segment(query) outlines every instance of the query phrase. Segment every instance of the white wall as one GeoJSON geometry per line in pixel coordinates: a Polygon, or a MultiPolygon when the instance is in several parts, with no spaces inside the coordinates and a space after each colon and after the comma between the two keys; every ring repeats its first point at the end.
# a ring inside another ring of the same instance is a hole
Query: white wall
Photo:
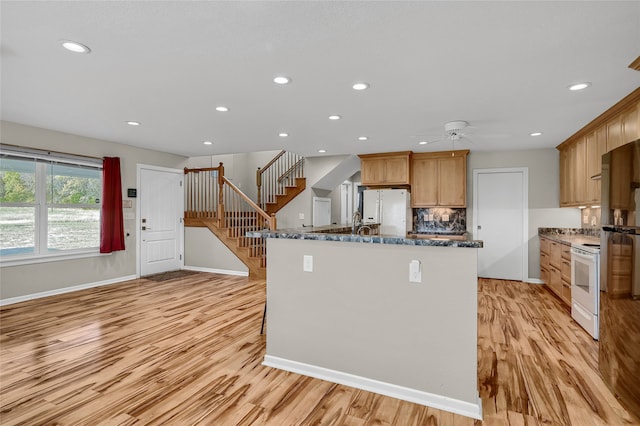
{"type": "MultiPolygon", "coordinates": [[[[304,225],[309,227],[312,223],[312,204],[313,196],[318,196],[325,197],[330,196],[330,191],[315,192],[312,188],[313,184],[332,170],[342,161],[349,156],[334,156],[308,157],[305,159],[304,170],[307,181],[305,190],[276,214],[278,229],[299,228],[304,225]],[[304,219],[299,219],[300,214],[304,214],[304,219]]],[[[339,214],[335,218],[332,212],[332,222],[339,221],[339,214]]],[[[332,199],[332,209],[334,202],[332,199]]]]}
{"type": "Polygon", "coordinates": [[[473,151],[469,154],[468,161],[467,188],[467,229],[472,235],[474,230],[473,217],[473,170],[478,169],[524,167],[528,167],[529,185],[528,263],[530,278],[539,278],[539,240],[537,234],[539,227],[580,228],[580,211],[576,208],[559,208],[559,152],[554,148],[546,149],[499,152],[485,152],[473,151]]]}
{"type": "Polygon", "coordinates": [[[185,227],[185,269],[192,269],[241,275],[248,275],[248,268],[207,228],[201,227],[185,227]]]}
{"type": "MultiPolygon", "coordinates": [[[[0,291],[0,300],[47,292],[55,292],[65,288],[120,279],[136,275],[136,225],[135,220],[124,220],[125,229],[130,235],[125,239],[126,250],[115,252],[109,255],[86,258],[16,266],[1,267],[2,284],[0,291]]],[[[185,166],[186,157],[100,140],[4,121],[0,123],[1,143],[96,157],[120,157],[121,161],[122,196],[126,197],[127,188],[136,188],[136,167],[137,163],[180,169],[185,166]]],[[[134,208],[125,210],[135,213],[137,206],[137,199],[132,199],[134,208]]]]}
{"type": "Polygon", "coordinates": [[[267,342],[265,362],[273,362],[273,366],[285,369],[294,362],[302,373],[340,383],[344,373],[350,374],[354,386],[371,385],[369,390],[384,393],[386,383],[401,387],[427,405],[434,400],[451,411],[456,406],[478,407],[477,366],[477,248],[432,247],[283,239],[267,240],[269,255],[269,272],[267,278],[267,342]],[[409,264],[413,259],[422,263],[422,283],[409,283],[409,264]],[[303,272],[303,255],[313,256],[313,272],[303,272]]]}

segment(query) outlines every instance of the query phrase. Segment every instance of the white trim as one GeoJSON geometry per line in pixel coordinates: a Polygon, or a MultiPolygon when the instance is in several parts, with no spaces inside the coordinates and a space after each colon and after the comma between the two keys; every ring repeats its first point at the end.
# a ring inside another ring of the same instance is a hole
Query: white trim
{"type": "Polygon", "coordinates": [[[492,173],[522,173],[522,193],[523,197],[522,204],[523,213],[522,218],[522,281],[529,280],[528,261],[529,263],[528,242],[529,219],[528,196],[528,167],[519,167],[515,168],[499,168],[473,169],[473,226],[472,233],[475,239],[477,239],[477,212],[478,214],[477,201],[478,175],[492,173]]]}
{"type": "Polygon", "coordinates": [[[474,403],[468,402],[414,389],[396,385],[321,367],[268,355],[265,355],[262,365],[312,377],[372,392],[446,411],[476,419],[482,420],[482,401],[478,395],[474,403]]]}
{"type": "Polygon", "coordinates": [[[40,263],[45,263],[59,261],[64,261],[84,258],[106,256],[113,254],[111,253],[100,253],[97,248],[93,251],[88,252],[86,251],[79,251],[68,253],[60,253],[55,254],[18,257],[0,256],[0,267],[15,266],[40,263]]]}
{"type": "MultiPolygon", "coordinates": [[[[141,215],[140,217],[141,207],[139,202],[141,189],[141,170],[143,169],[173,173],[184,175],[184,170],[137,163],[136,166],[136,186],[138,193],[135,201],[136,215],[136,221],[135,225],[136,231],[136,277],[140,279],[141,275],[140,271],[141,269],[141,237],[140,233],[141,215]]],[[[181,231],[179,248],[181,256],[180,269],[184,268],[185,253],[184,244],[184,220],[182,220],[180,224],[181,231]]],[[[184,202],[184,177],[183,179],[181,188],[183,204],[184,202]]],[[[184,216],[184,203],[182,209],[184,216]]]]}
{"type": "Polygon", "coordinates": [[[534,284],[538,285],[541,284],[545,284],[545,282],[540,279],[536,278],[528,278],[525,282],[530,284],[534,284]]]}
{"type": "Polygon", "coordinates": [[[190,266],[185,266],[181,269],[200,272],[213,273],[228,275],[241,276],[245,276],[245,277],[249,275],[248,270],[247,272],[243,271],[237,271],[221,269],[206,268],[202,267],[190,266]]]}
{"type": "Polygon", "coordinates": [[[42,298],[77,291],[95,287],[97,287],[133,280],[137,278],[135,275],[131,275],[122,277],[96,282],[84,284],[68,287],[42,292],[0,300],[0,306],[8,305],[30,300],[42,298]]]}

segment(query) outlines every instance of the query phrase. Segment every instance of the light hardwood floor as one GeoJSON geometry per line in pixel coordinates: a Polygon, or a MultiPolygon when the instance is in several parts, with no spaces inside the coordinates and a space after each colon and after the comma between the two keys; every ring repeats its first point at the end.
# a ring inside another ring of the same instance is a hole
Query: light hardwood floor
{"type": "Polygon", "coordinates": [[[387,397],[261,366],[266,340],[259,333],[265,295],[265,281],[249,281],[245,278],[202,273],[159,283],[143,279],[6,306],[0,310],[0,425],[293,425],[306,424],[339,425],[603,425],[640,424],[621,407],[602,382],[597,371],[597,344],[572,321],[560,302],[540,286],[497,280],[479,280],[479,386],[484,415],[483,422],[387,397]]]}

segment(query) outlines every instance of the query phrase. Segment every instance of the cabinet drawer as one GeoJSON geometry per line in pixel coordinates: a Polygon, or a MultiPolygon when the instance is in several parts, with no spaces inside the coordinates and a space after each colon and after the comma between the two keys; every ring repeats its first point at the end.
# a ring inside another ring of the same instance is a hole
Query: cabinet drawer
{"type": "Polygon", "coordinates": [[[549,256],[547,253],[541,252],[540,255],[540,266],[543,268],[549,268],[549,256]]]}
{"type": "Polygon", "coordinates": [[[567,304],[571,304],[571,286],[567,284],[567,283],[563,281],[561,299],[567,303],[567,304]]]}
{"type": "Polygon", "coordinates": [[[559,243],[551,240],[550,245],[550,264],[558,268],[562,267],[561,266],[561,253],[562,255],[561,246],[563,246],[559,243]]]}
{"type": "Polygon", "coordinates": [[[568,285],[571,285],[571,261],[564,258],[562,258],[561,265],[561,274],[562,280],[568,283],[568,285]]]}
{"type": "Polygon", "coordinates": [[[557,295],[561,297],[562,291],[562,287],[561,272],[558,268],[551,267],[549,271],[549,286],[553,292],[557,295]]]}
{"type": "Polygon", "coordinates": [[[561,256],[562,258],[570,261],[571,259],[571,245],[561,244],[561,256]]]}

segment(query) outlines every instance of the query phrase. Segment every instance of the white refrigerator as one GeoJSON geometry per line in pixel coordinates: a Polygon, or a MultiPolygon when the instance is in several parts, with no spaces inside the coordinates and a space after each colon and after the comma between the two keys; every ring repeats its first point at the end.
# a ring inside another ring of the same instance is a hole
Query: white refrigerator
{"type": "Polygon", "coordinates": [[[412,212],[410,202],[410,194],[407,190],[401,189],[384,189],[382,190],[367,190],[363,191],[363,213],[362,218],[363,224],[374,223],[380,223],[380,229],[379,234],[384,235],[406,237],[407,232],[412,229],[412,212]]]}

